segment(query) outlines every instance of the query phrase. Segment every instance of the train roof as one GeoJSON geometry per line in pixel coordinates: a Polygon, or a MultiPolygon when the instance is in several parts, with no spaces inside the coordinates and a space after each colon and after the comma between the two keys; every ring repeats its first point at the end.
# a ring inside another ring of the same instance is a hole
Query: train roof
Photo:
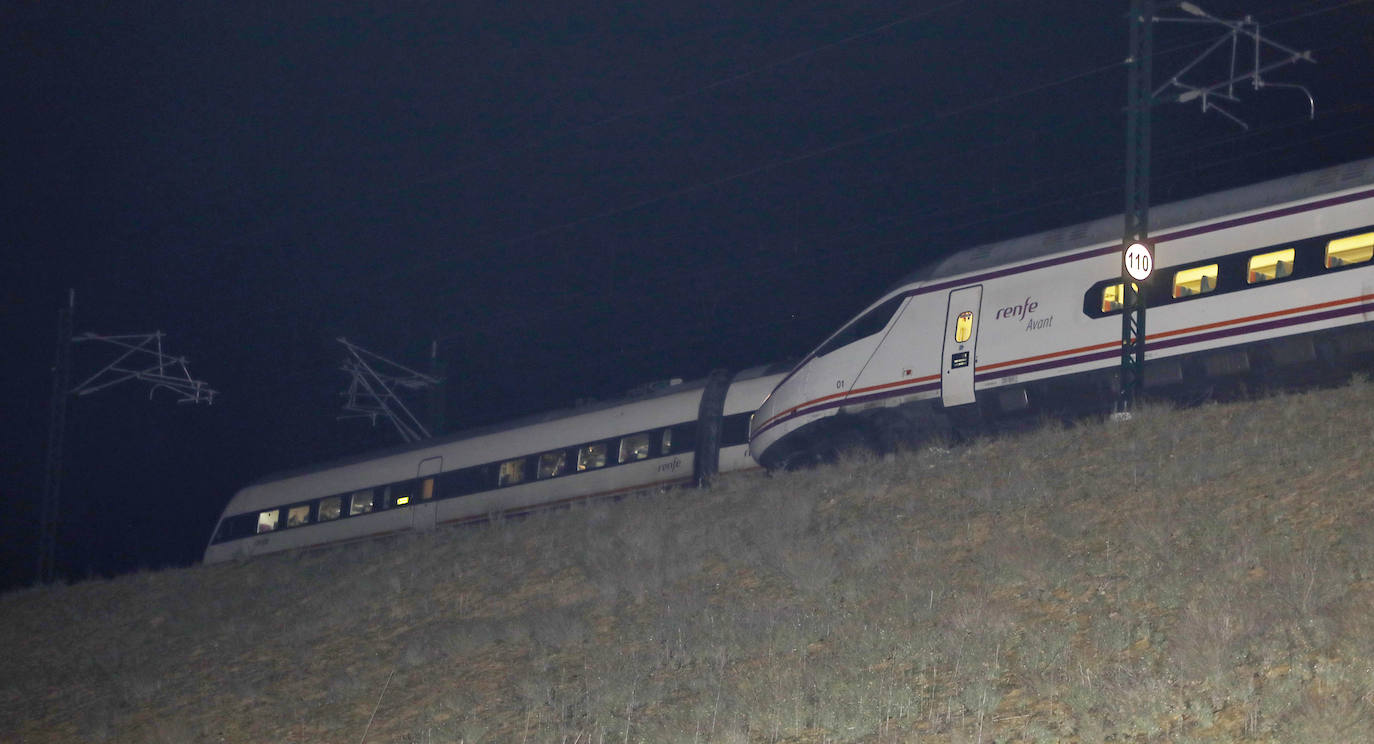
{"type": "MultiPolygon", "coordinates": [[[[634,393],[612,399],[591,402],[568,408],[550,410],[495,424],[470,428],[425,440],[372,450],[324,462],[273,473],[251,482],[247,486],[256,486],[408,452],[422,450],[488,435],[510,431],[641,402],[703,388],[709,378],[704,378],[683,382],[675,378],[661,383],[653,383],[636,388],[634,393]]],[[[732,378],[732,383],[787,372],[791,364],[771,364],[747,368],[736,373],[732,378]]]]}
{"type": "MultiPolygon", "coordinates": [[[[1332,192],[1374,183],[1374,157],[1241,187],[1150,208],[1151,232],[1159,232],[1184,225],[1301,200],[1332,192]]],[[[1091,245],[1110,244],[1122,240],[1123,217],[1118,214],[1077,225],[968,248],[939,261],[928,264],[904,277],[896,286],[972,273],[1091,245]]]]}

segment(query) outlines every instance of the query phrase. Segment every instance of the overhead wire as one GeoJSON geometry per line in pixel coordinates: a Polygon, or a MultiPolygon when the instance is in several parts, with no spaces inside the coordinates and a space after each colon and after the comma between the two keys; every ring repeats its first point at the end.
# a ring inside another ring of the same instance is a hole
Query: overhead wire
{"type": "MultiPolygon", "coordinates": [[[[976,225],[1004,220],[1010,217],[1072,201],[1080,201],[1087,197],[1108,195],[1120,189],[1114,185],[1091,192],[1078,192],[1073,195],[1055,200],[980,215],[973,219],[948,224],[939,234],[956,233],[976,225]]],[[[684,335],[680,332],[675,334],[671,343],[663,342],[648,345],[629,351],[622,350],[610,361],[619,364],[631,359],[652,357],[681,344],[708,340],[705,336],[684,335]]],[[[1240,134],[1219,141],[1185,145],[1161,152],[1161,155],[1175,157],[1246,136],[1240,134]]],[[[485,322],[501,325],[522,314],[520,310],[505,309],[484,317],[485,322]]],[[[1001,195],[993,201],[1017,201],[1016,193],[1032,193],[1041,190],[1042,182],[1031,182],[1015,193],[1001,195]]],[[[753,323],[748,328],[761,329],[776,328],[799,319],[793,318],[753,323]]],[[[833,253],[792,262],[796,265],[816,264],[835,260],[833,253]]],[[[1265,154],[1298,148],[1302,143],[1290,143],[1261,150],[1256,154],[1265,154]]],[[[555,298],[574,301],[595,295],[594,292],[570,292],[555,298]]],[[[870,241],[841,252],[850,253],[861,250],[869,250],[883,243],[870,241]]],[[[692,285],[693,273],[675,275],[675,280],[686,286],[692,285]]],[[[1369,128],[1369,123],[1325,136],[1334,137],[1369,128]]],[[[1214,166],[1196,163],[1183,173],[1197,173],[1214,166]]],[[[954,210],[934,210],[921,217],[939,217],[954,210]]],[[[440,337],[439,341],[447,341],[462,337],[464,333],[440,337]]],[[[845,227],[846,231],[861,230],[866,224],[845,227]]],[[[730,332],[734,334],[744,330],[743,326],[733,325],[730,332]]],[[[1276,125],[1267,129],[1274,131],[1282,129],[1285,125],[1276,125]]],[[[587,363],[596,365],[598,360],[592,359],[587,363]]],[[[956,242],[950,242],[950,248],[956,247],[956,242]]],[[[888,242],[897,242],[904,239],[899,238],[888,242]]],[[[975,210],[963,209],[963,213],[975,210]]]]}
{"type": "MultiPolygon", "coordinates": [[[[516,147],[493,151],[454,167],[413,179],[380,193],[374,191],[367,197],[367,201],[411,191],[421,186],[451,180],[479,165],[498,163],[511,156],[545,148],[617,122],[668,108],[701,95],[769,72],[833,49],[839,48],[858,40],[885,33],[897,27],[923,19],[970,2],[970,0],[950,0],[931,9],[913,12],[890,21],[854,32],[833,41],[810,47],[799,52],[703,84],[651,103],[631,107],[577,126],[565,128],[552,135],[516,147]]],[[[332,206],[315,211],[316,216],[338,211],[340,207],[332,206]]],[[[270,228],[264,228],[256,232],[271,232],[270,228]]]]}
{"type": "MultiPolygon", "coordinates": [[[[393,194],[410,191],[419,186],[444,180],[482,163],[498,160],[501,156],[545,147],[568,138],[619,121],[671,106],[713,90],[775,70],[826,51],[842,47],[855,41],[884,33],[900,26],[925,19],[942,12],[967,4],[970,0],[950,0],[934,7],[910,13],[896,19],[849,34],[840,38],[802,51],[748,70],[721,78],[654,103],[629,109],[524,146],[471,161],[450,171],[413,180],[388,192],[393,194]]],[[[578,225],[603,219],[672,198],[668,195],[645,202],[550,226],[532,234],[488,241],[484,246],[493,247],[516,243],[578,225]]],[[[434,268],[452,259],[425,261],[395,270],[384,275],[371,277],[363,284],[350,288],[351,294],[363,293],[398,279],[403,279],[434,268]]],[[[256,305],[255,314],[290,312],[278,302],[270,306],[256,305]]],[[[335,206],[315,212],[318,216],[329,213],[342,208],[335,206]]],[[[243,243],[242,234],[227,242],[243,243]]],[[[259,233],[272,232],[271,228],[263,228],[259,233]]],[[[368,198],[378,198],[374,191],[368,198]]],[[[702,186],[688,191],[700,191],[702,186]]]]}
{"type": "MultiPolygon", "coordinates": [[[[978,225],[1001,222],[1027,213],[1106,196],[1119,192],[1121,188],[1116,184],[1086,192],[1078,191],[1070,195],[1047,201],[1043,200],[1029,205],[1020,203],[1023,195],[1042,192],[1045,183],[1064,179],[1062,170],[1057,177],[1029,181],[1013,192],[1002,192],[995,197],[962,205],[957,209],[937,209],[905,218],[910,221],[928,220],[941,226],[928,232],[926,237],[958,234],[978,225]],[[987,205],[996,203],[1017,203],[1014,207],[991,212],[986,211],[987,205]],[[976,217],[959,221],[950,221],[949,216],[977,213],[976,217]]],[[[1282,131],[1292,126],[1294,122],[1282,122],[1248,133],[1240,133],[1210,141],[1184,143],[1160,152],[1161,157],[1180,159],[1187,155],[1236,141],[1282,131]]],[[[794,266],[846,261],[845,256],[860,251],[872,252],[876,246],[892,243],[911,243],[911,237],[901,237],[883,241],[868,241],[852,247],[790,262],[794,266]]],[[[1204,163],[1195,159],[1188,159],[1189,167],[1169,174],[1172,179],[1183,179],[1230,163],[1239,162],[1245,156],[1235,156],[1222,160],[1210,160],[1204,163]]],[[[1254,151],[1250,157],[1294,150],[1302,144],[1291,142],[1254,151]]],[[[1346,129],[1317,136],[1317,139],[1338,137],[1374,127],[1374,123],[1363,123],[1346,129]]],[[[483,318],[499,325],[521,314],[519,310],[505,310],[483,318]]],[[[674,279],[687,287],[711,269],[704,269],[699,272],[676,273],[674,279]]],[[[1105,170],[1115,171],[1115,167],[1091,165],[1068,172],[1073,176],[1105,170]]],[[[948,241],[946,251],[970,244],[966,241],[948,241]]],[[[439,337],[441,342],[463,337],[462,332],[439,337]]],[[[777,267],[761,267],[752,276],[759,277],[777,267]]],[[[662,347],[645,348],[645,354],[657,354],[662,347]]],[[[571,300],[586,299],[591,293],[579,293],[580,297],[562,297],[571,300]]],[[[862,229],[866,224],[846,226],[847,231],[862,229]]],[[[679,334],[675,342],[683,340],[679,334]]]]}
{"type": "MultiPolygon", "coordinates": [[[[1060,85],[1064,85],[1119,66],[1121,62],[1113,62],[1028,88],[965,105],[916,121],[888,127],[822,147],[798,153],[718,178],[700,182],[627,205],[551,226],[493,243],[493,245],[506,245],[582,224],[611,217],[685,194],[710,188],[746,178],[751,175],[776,169],[792,163],[834,152],[915,128],[927,123],[1035,93],[1060,85]]],[[[1353,0],[1328,9],[1309,11],[1300,15],[1305,17],[1351,5],[1361,4],[1369,0],[1353,0]]],[[[994,215],[985,217],[983,221],[990,221],[998,218],[994,215]]],[[[774,67],[785,63],[780,61],[774,67]]]]}
{"type": "MultiPolygon", "coordinates": [[[[664,358],[665,352],[709,342],[720,342],[759,331],[774,331],[784,326],[825,317],[827,312],[811,310],[800,317],[777,317],[745,323],[732,322],[723,330],[705,329],[700,333],[678,331],[669,339],[657,338],[629,349],[618,349],[615,354],[602,357],[594,355],[579,363],[594,368],[625,367],[627,362],[642,359],[664,358]]],[[[951,222],[941,222],[942,228],[931,234],[936,235],[957,234],[979,224],[999,221],[1063,202],[1081,201],[1086,197],[1105,197],[1118,192],[1120,187],[1115,185],[1086,193],[1081,192],[1056,200],[989,213],[984,213],[973,219],[951,222]]],[[[1164,156],[1179,157],[1217,143],[1187,143],[1163,152],[1164,156]]],[[[1210,165],[1190,161],[1194,165],[1174,176],[1195,175],[1226,163],[1213,161],[1210,165]]],[[[1299,148],[1296,142],[1255,151],[1259,156],[1299,148]]],[[[796,262],[802,264],[817,264],[841,260],[831,253],[796,262]]],[[[871,251],[878,243],[869,242],[841,253],[863,250],[871,251]]],[[[1024,186],[1021,192],[1032,193],[1040,187],[1035,181],[1024,186]]],[[[689,287],[692,283],[692,275],[675,277],[689,287]]],[[[1002,201],[1018,202],[1015,195],[1003,195],[1002,201]]],[[[1280,131],[1290,124],[1271,126],[1270,131],[1280,131]]],[[[932,214],[938,216],[955,210],[933,210],[932,214]]],[[[445,341],[459,338],[462,334],[439,338],[445,341]]],[[[504,318],[498,313],[494,320],[499,324],[504,318]]],[[[962,209],[960,213],[976,212],[976,209],[962,209]]],[[[959,247],[957,241],[951,241],[949,248],[959,247]]],[[[1330,136],[1339,136],[1349,132],[1334,132],[1330,136]]],[[[865,303],[876,296],[860,298],[865,303]]],[[[891,282],[896,277],[888,277],[883,283],[891,282]]],[[[842,318],[831,318],[837,324],[842,318]]],[[[850,311],[857,311],[862,307],[853,307],[850,311]]]]}
{"type": "MultiPolygon", "coordinates": [[[[924,118],[882,128],[824,146],[799,152],[714,178],[702,180],[629,203],[485,243],[477,250],[490,250],[497,247],[517,245],[588,224],[627,214],[674,199],[705,191],[789,166],[966,114],[983,110],[1081,80],[1125,65],[1123,60],[1108,63],[1036,85],[937,112],[924,118]]],[[[833,48],[960,5],[965,0],[955,0],[928,11],[910,15],[889,23],[866,30],[772,63],[756,70],[728,77],[671,100],[680,100],[813,55],[825,49],[833,48]]],[[[454,257],[442,257],[419,262],[371,279],[360,291],[460,260],[454,257]]],[[[1371,0],[1350,0],[1332,8],[1314,10],[1276,21],[1272,25],[1280,24],[1301,17],[1309,17],[1371,0]]],[[[1160,55],[1200,46],[1198,41],[1156,52],[1160,55]]],[[[603,120],[594,126],[623,118],[618,115],[603,120]]],[[[642,107],[627,116],[653,107],[642,107]]]]}

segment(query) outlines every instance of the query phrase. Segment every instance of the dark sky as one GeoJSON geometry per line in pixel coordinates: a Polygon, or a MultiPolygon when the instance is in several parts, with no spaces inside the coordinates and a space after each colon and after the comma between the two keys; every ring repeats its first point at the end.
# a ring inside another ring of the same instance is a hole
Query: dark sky
{"type": "MultiPolygon", "coordinates": [[[[238,487],[271,472],[396,442],[391,430],[335,420],[346,383],[338,335],[416,367],[436,339],[449,372],[447,415],[452,428],[491,423],[671,376],[693,377],[801,355],[905,272],[953,250],[1121,211],[1127,1],[891,0],[771,3],[666,1],[651,3],[8,3],[0,11],[5,143],[0,149],[0,245],[4,245],[4,467],[0,474],[0,588],[32,580],[57,315],[68,287],[77,291],[76,332],[168,332],[167,347],[222,394],[212,407],[186,405],[132,382],[70,403],[59,572],[75,578],[197,560],[219,511],[238,487]]],[[[1289,89],[1249,90],[1230,108],[1250,130],[1194,106],[1170,105],[1155,111],[1156,203],[1374,155],[1374,1],[1206,0],[1197,4],[1225,19],[1252,13],[1279,42],[1314,51],[1318,62],[1272,71],[1267,81],[1305,83],[1316,97],[1316,121],[1308,121],[1306,97],[1289,89]]],[[[1184,67],[1218,31],[1174,24],[1158,28],[1157,81],[1184,67]]],[[[113,356],[87,343],[76,347],[74,375],[90,374],[113,356]]],[[[1194,82],[1221,75],[1210,66],[1194,82]]]]}

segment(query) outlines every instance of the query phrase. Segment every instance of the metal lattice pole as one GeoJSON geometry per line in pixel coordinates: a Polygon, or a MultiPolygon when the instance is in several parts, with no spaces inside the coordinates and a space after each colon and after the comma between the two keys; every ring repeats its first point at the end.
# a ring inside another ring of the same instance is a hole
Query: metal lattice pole
{"type": "Polygon", "coordinates": [[[67,305],[59,311],[57,343],[53,368],[53,383],[45,467],[45,476],[39,523],[39,537],[36,578],[39,583],[51,583],[55,577],[56,547],[56,534],[59,518],[64,449],[65,419],[69,391],[71,347],[74,312],[74,290],[69,290],[67,305]]]}
{"type": "Polygon", "coordinates": [[[1144,289],[1155,262],[1149,231],[1151,135],[1151,109],[1155,102],[1165,100],[1165,91],[1183,91],[1171,97],[1178,102],[1200,101],[1203,112],[1215,111],[1244,128],[1249,128],[1237,115],[1219,107],[1215,100],[1239,103],[1238,84],[1248,81],[1255,92],[1269,87],[1300,91],[1308,101],[1310,117],[1315,115],[1315,102],[1310,92],[1299,84],[1266,82],[1264,73],[1298,62],[1315,62],[1310,51],[1298,51],[1261,36],[1259,24],[1247,16],[1243,21],[1228,21],[1214,17],[1191,2],[1169,2],[1189,17],[1156,17],[1156,0],[1132,0],[1130,12],[1130,47],[1128,59],[1128,85],[1124,223],[1120,297],[1122,309],[1120,388],[1115,413],[1127,418],[1144,381],[1144,361],[1146,341],[1146,305],[1144,289]],[[1157,22],[1182,23],[1226,28],[1226,33],[1157,89],[1153,89],[1153,25],[1157,22]],[[1219,52],[1225,67],[1219,83],[1191,83],[1182,77],[1205,72],[1204,65],[1219,52]],[[1243,39],[1253,45],[1252,69],[1245,71],[1238,66],[1238,51],[1243,39]],[[1265,61],[1265,52],[1279,57],[1265,61]]]}
{"type": "MultiPolygon", "coordinates": [[[[417,372],[367,350],[343,338],[337,338],[349,353],[340,369],[351,376],[344,407],[346,414],[337,418],[367,418],[375,427],[378,417],[390,421],[404,442],[415,442],[431,438],[431,433],[410,410],[397,393],[398,388],[416,390],[438,387],[443,382],[439,378],[417,372]]],[[[437,346],[432,349],[437,357],[437,346]]]]}
{"type": "MultiPolygon", "coordinates": [[[[1133,0],[1130,15],[1130,54],[1128,58],[1128,90],[1124,228],[1122,249],[1135,243],[1148,244],[1151,134],[1150,129],[1152,94],[1152,32],[1154,12],[1154,0],[1133,0]]],[[[1122,326],[1120,388],[1116,409],[1118,413],[1128,414],[1143,383],[1146,309],[1145,298],[1128,269],[1123,253],[1122,272],[1122,326]]]]}
{"type": "Polygon", "coordinates": [[[39,583],[51,583],[56,575],[57,529],[59,523],[67,406],[69,397],[89,395],[130,380],[145,382],[151,386],[150,395],[159,389],[166,389],[181,396],[180,402],[211,403],[217,393],[204,382],[191,377],[184,357],[170,357],[162,352],[162,333],[109,336],[100,336],[90,333],[74,336],[74,290],[69,290],[67,306],[60,311],[45,469],[45,480],[39,522],[39,539],[36,578],[39,583]],[[115,360],[75,386],[70,384],[72,347],[75,343],[93,341],[116,347],[123,351],[115,360]]]}

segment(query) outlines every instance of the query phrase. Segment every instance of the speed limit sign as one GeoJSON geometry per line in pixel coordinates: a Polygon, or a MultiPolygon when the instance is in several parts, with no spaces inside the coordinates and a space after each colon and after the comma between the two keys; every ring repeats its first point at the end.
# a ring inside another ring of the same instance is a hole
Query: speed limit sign
{"type": "Polygon", "coordinates": [[[1123,258],[1125,270],[1134,280],[1144,282],[1150,275],[1153,269],[1153,248],[1149,243],[1142,241],[1137,241],[1126,247],[1123,258]]]}

